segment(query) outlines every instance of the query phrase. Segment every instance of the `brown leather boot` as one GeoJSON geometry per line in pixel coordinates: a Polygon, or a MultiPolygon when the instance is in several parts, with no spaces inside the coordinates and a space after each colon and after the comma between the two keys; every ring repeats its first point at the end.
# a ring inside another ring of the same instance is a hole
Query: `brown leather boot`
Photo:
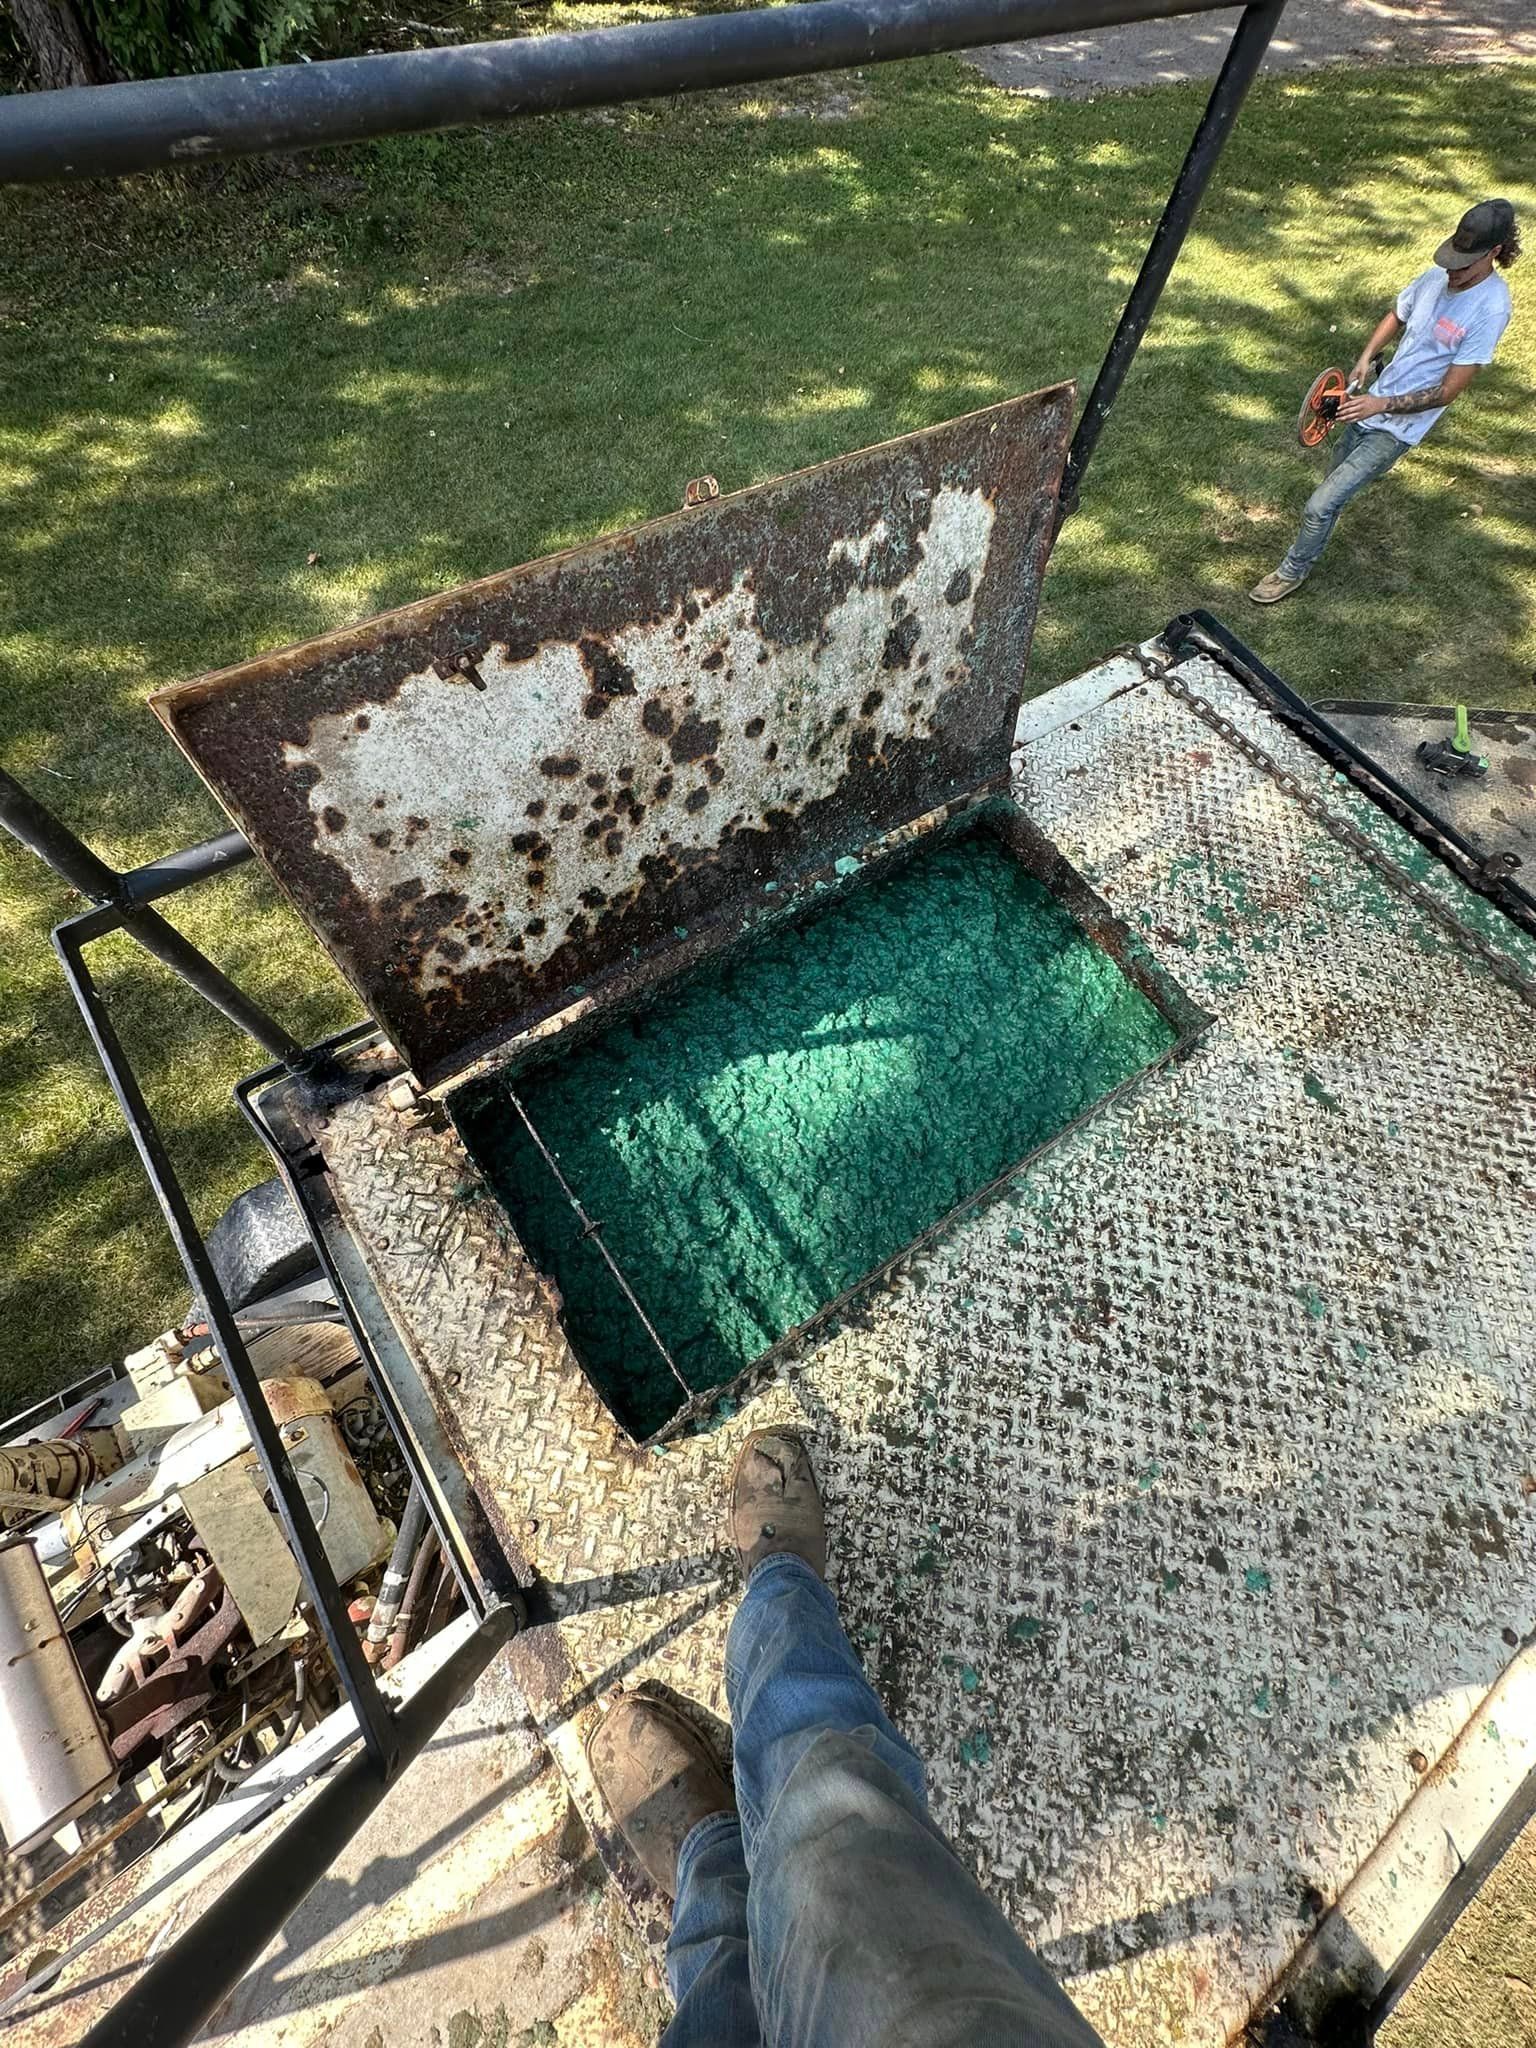
{"type": "Polygon", "coordinates": [[[1258,604],[1273,604],[1281,601],[1301,588],[1303,579],[1292,579],[1281,576],[1278,571],[1267,574],[1248,593],[1250,600],[1258,604]]]}
{"type": "Polygon", "coordinates": [[[799,1556],[824,1579],[827,1559],[826,1528],[821,1498],[806,1446],[797,1435],[781,1430],[755,1431],[742,1446],[733,1481],[730,1511],[730,1534],[745,1581],[758,1563],[771,1554],[788,1552],[799,1556]]]}
{"type": "Polygon", "coordinates": [[[734,1811],[734,1794],[701,1736],[672,1706],[648,1695],[628,1692],[609,1709],[587,1740],[587,1757],[598,1791],[648,1877],[670,1899],[676,1898],[678,1861],[683,1841],[695,1825],[714,1813],[734,1811]]]}

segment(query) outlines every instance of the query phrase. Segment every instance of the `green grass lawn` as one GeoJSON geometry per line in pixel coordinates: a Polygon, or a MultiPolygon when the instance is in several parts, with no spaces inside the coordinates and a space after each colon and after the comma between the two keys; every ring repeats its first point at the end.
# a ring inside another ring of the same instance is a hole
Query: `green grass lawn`
{"type": "MultiPolygon", "coordinates": [[[[221,816],[143,706],[151,688],[674,507],[688,475],[710,470],[726,490],[1064,376],[1090,377],[1205,94],[1193,87],[1073,104],[1010,98],[951,60],[748,94],[363,148],[255,174],[6,195],[0,215],[0,759],[115,860],[129,863],[216,828],[221,816]]],[[[1536,498],[1530,456],[1536,316],[1517,317],[1500,362],[1427,445],[1351,513],[1306,597],[1261,615],[1240,594],[1283,550],[1315,469],[1292,432],[1299,395],[1317,367],[1350,360],[1381,307],[1475,195],[1503,190],[1535,216],[1536,68],[1322,74],[1259,84],[1111,424],[1047,582],[1030,687],[1043,689],[1196,602],[1220,611],[1309,693],[1536,701],[1536,498]]],[[[176,1264],[47,945],[67,894],[7,840],[0,858],[0,1411],[33,1397],[153,1334],[182,1300],[176,1264]]],[[[228,1100],[255,1050],[124,944],[98,956],[120,1022],[207,1221],[264,1168],[228,1100]]],[[[175,920],[306,1037],[343,1023],[356,1007],[272,889],[249,868],[176,904],[175,920]]]]}

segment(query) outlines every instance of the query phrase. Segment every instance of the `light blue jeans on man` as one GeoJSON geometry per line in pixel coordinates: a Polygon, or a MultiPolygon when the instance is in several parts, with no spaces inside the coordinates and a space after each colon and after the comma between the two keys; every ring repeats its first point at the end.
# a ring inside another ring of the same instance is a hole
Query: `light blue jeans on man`
{"type": "Polygon", "coordinates": [[[802,1559],[778,1553],[757,1566],[729,1632],[726,1661],[739,1814],[715,1814],[695,1826],[683,1844],[667,1964],[677,2009],[662,2048],[910,2048],[1103,2048],[1099,2037],[963,1866],[929,1817],[923,1765],[888,1719],[843,1631],[832,1594],[802,1559]]]}
{"type": "Polygon", "coordinates": [[[1392,433],[1354,422],[1330,437],[1331,460],[1329,471],[1305,505],[1299,535],[1275,573],[1289,581],[1303,581],[1308,576],[1327,543],[1341,511],[1353,496],[1385,473],[1405,453],[1408,446],[1392,433]]]}

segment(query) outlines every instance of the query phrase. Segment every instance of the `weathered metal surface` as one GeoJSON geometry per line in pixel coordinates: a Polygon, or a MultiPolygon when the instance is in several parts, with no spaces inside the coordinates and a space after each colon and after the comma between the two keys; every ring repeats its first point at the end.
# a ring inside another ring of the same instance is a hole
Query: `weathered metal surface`
{"type": "Polygon", "coordinates": [[[773,900],[763,887],[833,858],[1003,775],[1034,619],[1074,394],[1064,384],[740,493],[165,692],[151,700],[420,1078],[432,1085],[586,991],[620,988],[637,961],[702,926],[731,930],[773,900]]]}
{"type": "MultiPolygon", "coordinates": [[[[463,1154],[440,1116],[399,1117],[372,1098],[332,1104],[322,1138],[337,1200],[368,1253],[379,1289],[510,1552],[543,1575],[557,1620],[519,1640],[514,1658],[548,1741],[615,1870],[653,1929],[663,1922],[602,1823],[581,1749],[586,1718],[607,1686],[651,1676],[723,1714],[723,1641],[736,1585],[720,1520],[725,1479],[747,1429],[790,1417],[809,1433],[832,1507],[834,1582],[853,1637],[895,1715],[928,1759],[936,1814],[997,1897],[1119,2048],[1225,2043],[1441,1762],[1528,1629],[1536,1597],[1525,1475],[1536,1412],[1529,1164],[1536,1127],[1529,1016],[1520,995],[1328,825],[1315,800],[1380,845],[1394,865],[1532,969],[1532,949],[1215,667],[1196,660],[1179,673],[1292,780],[1288,786],[1174,695],[1119,664],[1102,705],[1079,693],[1069,720],[1035,720],[1017,783],[1028,812],[1215,1022],[1188,1058],[1148,1077],[1036,1160],[1003,1195],[901,1268],[856,1320],[786,1361],[719,1427],[646,1454],[626,1445],[563,1344],[550,1305],[489,1204],[464,1198],[463,1154]]],[[[1525,1768],[1524,1744],[1511,1754],[1454,1824],[1474,1828],[1525,1768]]],[[[1439,1864],[1417,1858],[1398,1873],[1428,1910],[1439,1864]]]]}
{"type": "Polygon", "coordinates": [[[0,1729],[4,1733],[6,1762],[0,1785],[0,1819],[7,1859],[26,1855],[109,1791],[117,1772],[100,1719],[34,1546],[21,1535],[0,1542],[0,1729]]]}
{"type": "Polygon", "coordinates": [[[105,1716],[114,1757],[125,1763],[151,1741],[160,1742],[207,1710],[215,1697],[214,1664],[242,1627],[241,1613],[232,1593],[223,1588],[217,1611],[184,1642],[175,1645],[173,1654],[132,1690],[107,1706],[105,1716]]]}
{"type": "Polygon", "coordinates": [[[300,1591],[300,1575],[274,1515],[260,1495],[260,1472],[253,1455],[218,1468],[181,1490],[181,1499],[198,1536],[236,1602],[253,1644],[260,1648],[288,1623],[300,1591]]]}
{"type": "Polygon", "coordinates": [[[1408,788],[1435,816],[1454,828],[1486,857],[1513,855],[1521,870],[1515,877],[1528,891],[1536,891],[1536,713],[1501,712],[1472,714],[1471,735],[1474,748],[1489,764],[1486,778],[1448,780],[1424,768],[1416,756],[1419,743],[1445,741],[1455,729],[1452,708],[1342,701],[1318,706],[1338,729],[1408,788]]]}

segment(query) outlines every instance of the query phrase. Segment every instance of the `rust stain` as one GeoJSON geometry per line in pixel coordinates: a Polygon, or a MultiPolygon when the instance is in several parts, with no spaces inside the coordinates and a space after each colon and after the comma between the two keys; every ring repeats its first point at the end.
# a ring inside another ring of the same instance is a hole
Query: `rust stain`
{"type": "Polygon", "coordinates": [[[680,928],[743,918],[770,884],[790,881],[1005,772],[1072,409],[1072,387],[1061,385],[593,543],[163,693],[150,700],[422,1080],[432,1086],[562,1007],[576,988],[615,988],[680,928]]]}

